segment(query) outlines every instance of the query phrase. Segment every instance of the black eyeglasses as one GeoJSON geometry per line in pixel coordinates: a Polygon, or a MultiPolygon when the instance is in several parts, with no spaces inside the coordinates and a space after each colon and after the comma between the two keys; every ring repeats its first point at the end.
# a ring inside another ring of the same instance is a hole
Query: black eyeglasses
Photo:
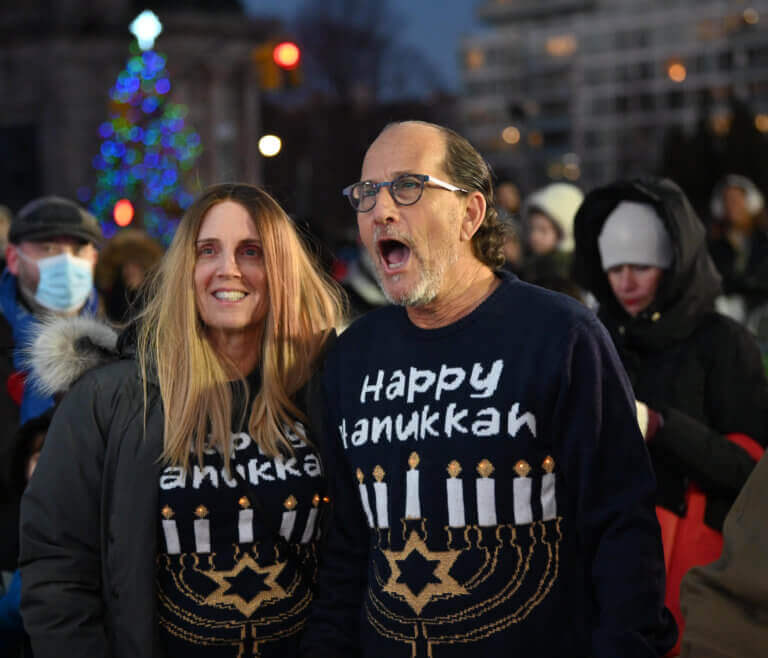
{"type": "Polygon", "coordinates": [[[372,181],[361,181],[348,186],[342,192],[348,199],[354,210],[358,212],[368,212],[374,208],[379,190],[383,187],[387,188],[393,200],[399,205],[407,206],[415,204],[422,196],[425,185],[428,182],[434,186],[454,192],[468,193],[468,190],[458,187],[429,175],[417,174],[403,174],[390,181],[386,181],[377,183],[372,181]]]}

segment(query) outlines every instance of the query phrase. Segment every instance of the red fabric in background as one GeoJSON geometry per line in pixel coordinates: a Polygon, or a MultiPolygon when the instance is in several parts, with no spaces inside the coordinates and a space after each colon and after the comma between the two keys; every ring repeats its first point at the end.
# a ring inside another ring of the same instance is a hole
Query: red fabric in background
{"type": "Polygon", "coordinates": [[[9,395],[19,408],[22,401],[25,383],[26,373],[20,371],[16,371],[9,376],[6,382],[6,388],[9,395]]]}
{"type": "MultiPolygon", "coordinates": [[[[679,598],[681,581],[686,572],[692,567],[711,563],[719,558],[723,548],[723,538],[721,533],[704,524],[704,516],[706,508],[706,495],[698,486],[691,484],[686,493],[686,517],[680,517],[668,510],[657,506],[656,511],[661,530],[666,572],[666,592],[665,603],[676,619],[679,631],[677,644],[666,656],[679,656],[681,639],[683,634],[684,624],[679,598]]],[[[758,462],[765,449],[746,434],[728,434],[727,438],[738,445],[758,462]]]]}

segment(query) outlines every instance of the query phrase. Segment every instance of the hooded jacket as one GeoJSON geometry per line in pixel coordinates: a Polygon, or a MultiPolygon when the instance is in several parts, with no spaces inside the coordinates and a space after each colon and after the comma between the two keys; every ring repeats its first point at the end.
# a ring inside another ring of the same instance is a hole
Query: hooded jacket
{"type": "Polygon", "coordinates": [[[613,337],[638,399],[662,415],[663,425],[648,443],[658,482],[657,504],[681,516],[686,514],[685,491],[692,481],[707,493],[706,524],[721,531],[724,518],[754,466],[753,458],[723,435],[742,432],[765,446],[768,441],[768,386],[757,346],[752,336],[740,325],[714,312],[714,299],[720,292],[720,278],[707,251],[705,229],[681,189],[671,181],[651,178],[618,182],[589,192],[575,219],[574,275],[578,283],[592,292],[600,303],[599,315],[613,337]],[[664,272],[652,304],[634,318],[625,312],[614,295],[601,263],[597,239],[609,214],[624,200],[650,204],[661,218],[673,245],[673,264],[664,272]]]}
{"type": "MultiPolygon", "coordinates": [[[[116,336],[102,326],[73,325],[72,318],[45,327],[33,344],[33,370],[48,393],[69,389],[59,406],[34,475],[23,497],[21,519],[22,616],[36,656],[43,658],[67,654],[71,656],[145,658],[164,655],[159,635],[155,567],[159,543],[157,518],[163,444],[163,413],[159,387],[148,377],[145,432],[143,428],[144,397],[130,326],[115,344],[116,336]]],[[[317,380],[313,378],[297,396],[297,401],[313,419],[318,417],[317,380]]]]}

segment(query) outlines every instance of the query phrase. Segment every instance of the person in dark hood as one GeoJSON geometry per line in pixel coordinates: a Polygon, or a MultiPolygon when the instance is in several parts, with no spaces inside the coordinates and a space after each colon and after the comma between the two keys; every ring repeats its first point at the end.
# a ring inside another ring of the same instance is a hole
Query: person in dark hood
{"type": "Polygon", "coordinates": [[[682,624],[678,596],[681,574],[673,568],[671,541],[681,536],[664,532],[689,516],[691,498],[690,483],[702,492],[704,534],[722,530],[724,518],[754,466],[756,457],[768,441],[768,386],[755,340],[744,327],[714,311],[714,300],[721,290],[720,277],[707,250],[705,229],[681,189],[670,180],[650,178],[616,182],[589,192],[575,219],[574,277],[599,300],[599,316],[610,332],[629,375],[638,401],[638,418],[657,474],[657,513],[661,522],[667,568],[667,605],[682,624]]]}

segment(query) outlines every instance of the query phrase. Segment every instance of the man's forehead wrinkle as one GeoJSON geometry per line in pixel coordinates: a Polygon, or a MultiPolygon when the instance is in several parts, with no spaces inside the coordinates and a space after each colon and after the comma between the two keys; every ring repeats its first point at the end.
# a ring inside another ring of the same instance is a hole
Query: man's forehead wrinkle
{"type": "Polygon", "coordinates": [[[417,125],[390,127],[377,138],[365,154],[361,171],[361,180],[370,180],[376,182],[392,179],[403,173],[413,173],[430,174],[438,177],[447,175],[444,170],[445,154],[445,144],[441,134],[433,128],[417,125]],[[418,144],[413,143],[415,139],[419,140],[418,144]],[[435,140],[430,136],[434,134],[435,140]]]}

